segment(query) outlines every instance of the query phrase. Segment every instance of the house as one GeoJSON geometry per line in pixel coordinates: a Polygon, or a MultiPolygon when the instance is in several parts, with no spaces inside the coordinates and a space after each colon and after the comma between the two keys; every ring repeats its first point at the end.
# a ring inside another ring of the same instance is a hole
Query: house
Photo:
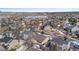
{"type": "Polygon", "coordinates": [[[49,38],[45,36],[40,34],[38,34],[34,35],[31,39],[31,42],[34,44],[47,44],[47,43],[49,39],[49,38]]]}
{"type": "Polygon", "coordinates": [[[21,33],[20,32],[20,37],[24,40],[26,40],[34,35],[35,35],[35,33],[31,31],[25,31],[21,33]]]}
{"type": "Polygon", "coordinates": [[[52,25],[49,23],[50,24],[46,24],[44,27],[44,33],[49,34],[51,33],[52,29],[52,25]]]}
{"type": "Polygon", "coordinates": [[[72,27],[72,31],[71,29],[73,35],[79,37],[79,25],[75,26],[73,29],[72,27]]]}
{"type": "Polygon", "coordinates": [[[0,39],[4,38],[4,37],[1,33],[0,35],[0,39]]]}
{"type": "Polygon", "coordinates": [[[79,31],[79,25],[76,26],[72,28],[72,32],[79,31]]]}
{"type": "Polygon", "coordinates": [[[44,30],[47,31],[51,31],[52,27],[49,25],[48,25],[44,27],[44,30]]]}
{"type": "Polygon", "coordinates": [[[8,37],[12,37],[13,39],[13,35],[11,31],[7,31],[9,32],[4,32],[3,35],[8,37]]]}
{"type": "Polygon", "coordinates": [[[72,25],[68,23],[63,26],[64,30],[70,33],[73,32],[71,31],[74,26],[75,25],[72,25]]]}
{"type": "Polygon", "coordinates": [[[21,45],[20,47],[15,50],[18,51],[26,51],[28,47],[29,46],[21,45]]]}
{"type": "Polygon", "coordinates": [[[33,47],[36,48],[40,49],[40,45],[38,44],[34,44],[33,47]]]}
{"type": "Polygon", "coordinates": [[[43,51],[39,48],[37,48],[31,47],[26,50],[27,51],[43,51]]]}
{"type": "MultiPolygon", "coordinates": [[[[13,36],[11,32],[5,32],[4,34],[3,32],[1,39],[0,40],[0,44],[5,46],[7,49],[8,47],[11,43],[12,42],[13,42],[13,36]]],[[[15,42],[13,43],[15,44],[17,43],[15,42]]]]}
{"type": "Polygon", "coordinates": [[[2,46],[0,46],[0,51],[6,51],[6,49],[2,46]]]}
{"type": "Polygon", "coordinates": [[[64,44],[62,46],[62,51],[67,51],[68,49],[67,50],[67,46],[68,45],[64,44]]]}
{"type": "Polygon", "coordinates": [[[9,23],[9,28],[13,30],[15,30],[17,27],[18,26],[14,23],[10,24],[9,23]]]}
{"type": "Polygon", "coordinates": [[[70,51],[71,50],[70,45],[70,43],[66,44],[68,45],[64,44],[62,46],[62,51],[70,51]]]}
{"type": "Polygon", "coordinates": [[[44,51],[49,51],[49,49],[50,48],[46,47],[46,45],[41,45],[40,48],[41,49],[44,51]]]}
{"type": "Polygon", "coordinates": [[[18,40],[13,40],[9,43],[8,47],[8,51],[9,50],[15,49],[16,50],[19,46],[18,40]]]}
{"type": "Polygon", "coordinates": [[[6,37],[8,36],[5,37],[1,39],[0,40],[0,44],[8,45],[13,39],[12,37],[6,37]]]}
{"type": "MultiPolygon", "coordinates": [[[[26,49],[29,47],[29,44],[27,44],[27,42],[25,40],[20,40],[20,42],[19,41],[18,48],[16,49],[16,51],[26,51],[26,49]]],[[[29,43],[29,42],[28,43],[29,43]]]]}

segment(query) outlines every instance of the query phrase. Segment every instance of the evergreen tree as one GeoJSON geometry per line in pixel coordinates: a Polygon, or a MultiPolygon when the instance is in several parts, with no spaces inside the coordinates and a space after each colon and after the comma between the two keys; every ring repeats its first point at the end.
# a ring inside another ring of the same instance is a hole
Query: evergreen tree
{"type": "Polygon", "coordinates": [[[50,48],[51,51],[57,51],[57,44],[52,44],[50,48]]]}
{"type": "Polygon", "coordinates": [[[69,23],[72,25],[76,25],[77,21],[76,19],[71,17],[71,18],[68,19],[69,23]]]}

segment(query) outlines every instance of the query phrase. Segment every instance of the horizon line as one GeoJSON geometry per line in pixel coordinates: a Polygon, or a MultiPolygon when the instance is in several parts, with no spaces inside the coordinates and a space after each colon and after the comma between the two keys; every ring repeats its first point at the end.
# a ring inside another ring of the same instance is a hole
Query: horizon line
{"type": "Polygon", "coordinates": [[[79,12],[79,8],[0,8],[0,12],[79,12]]]}

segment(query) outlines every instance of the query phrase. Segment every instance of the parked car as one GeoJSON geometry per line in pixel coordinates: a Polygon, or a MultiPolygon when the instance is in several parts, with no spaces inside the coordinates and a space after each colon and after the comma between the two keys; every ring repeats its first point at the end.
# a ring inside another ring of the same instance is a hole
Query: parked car
{"type": "Polygon", "coordinates": [[[73,40],[72,44],[73,42],[73,47],[76,48],[78,48],[79,50],[79,42],[74,42],[73,40]]]}

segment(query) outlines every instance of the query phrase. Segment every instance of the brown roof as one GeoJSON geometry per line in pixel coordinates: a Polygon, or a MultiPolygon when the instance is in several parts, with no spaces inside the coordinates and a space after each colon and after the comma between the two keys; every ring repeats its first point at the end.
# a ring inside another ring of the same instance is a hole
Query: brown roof
{"type": "Polygon", "coordinates": [[[33,39],[40,43],[42,43],[46,38],[46,36],[40,35],[36,34],[38,35],[33,36],[33,39]]]}

